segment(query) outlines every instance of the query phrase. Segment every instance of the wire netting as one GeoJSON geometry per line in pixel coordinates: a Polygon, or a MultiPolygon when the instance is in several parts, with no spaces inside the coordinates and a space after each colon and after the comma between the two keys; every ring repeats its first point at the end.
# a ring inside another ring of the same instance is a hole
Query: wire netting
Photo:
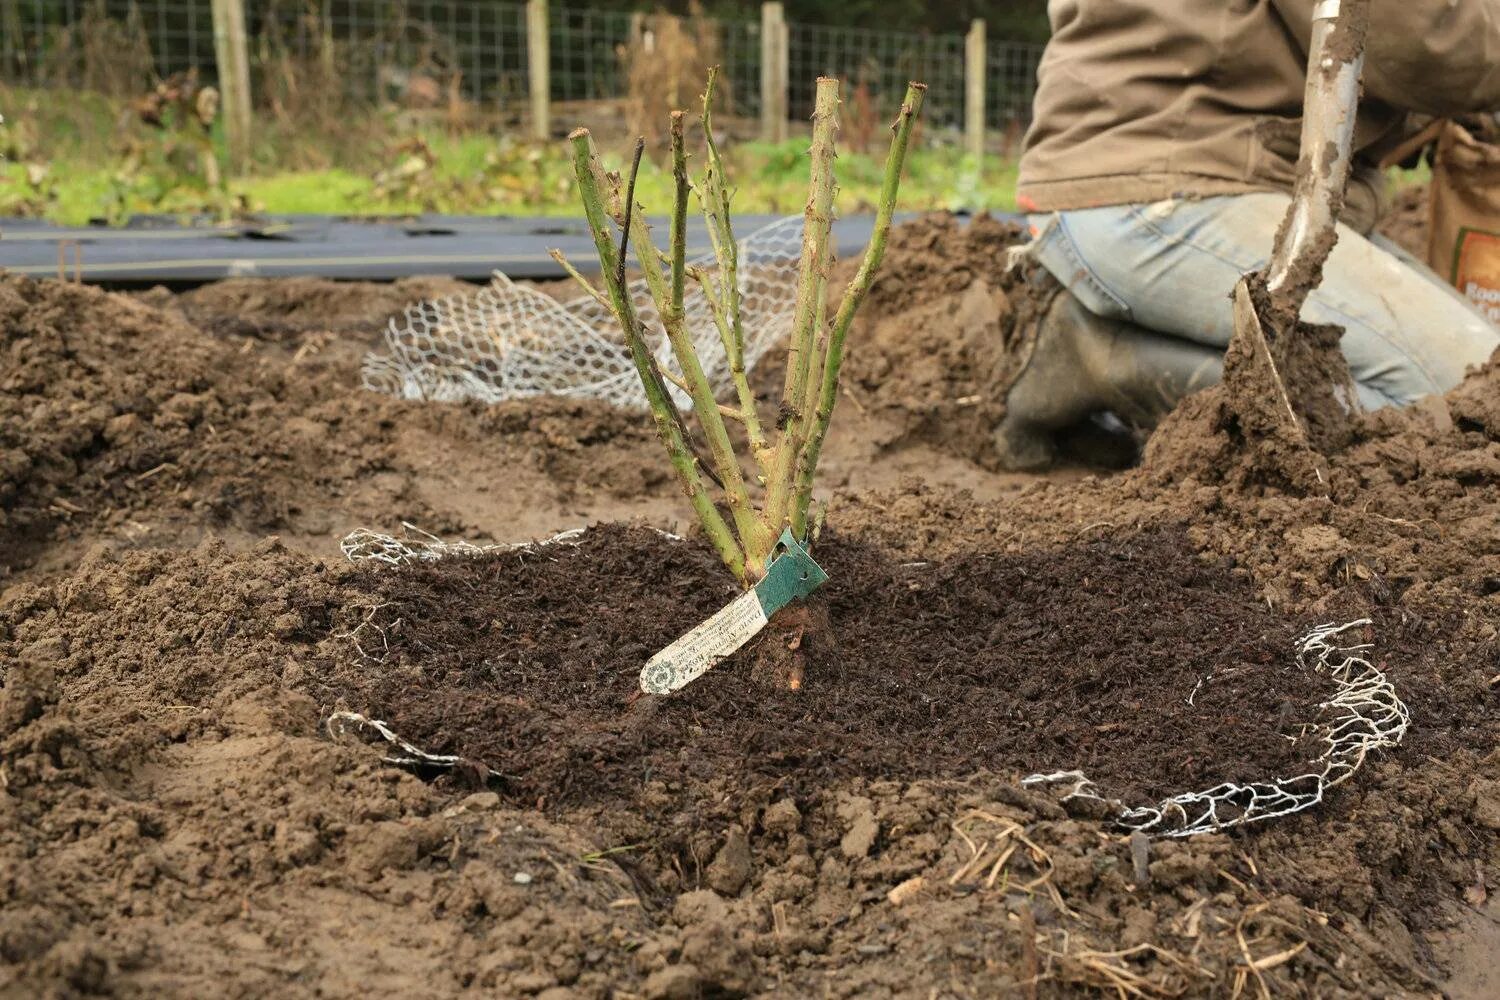
{"type": "MultiPolygon", "coordinates": [[[[325,80],[353,102],[435,105],[458,99],[512,116],[525,115],[528,85],[525,4],[490,0],[260,0],[245,4],[253,90],[263,98],[289,63],[326,67],[325,80]]],[[[211,0],[11,0],[0,4],[0,80],[34,86],[76,87],[108,91],[193,69],[212,80],[216,65],[211,0]]],[[[815,77],[829,74],[866,87],[881,115],[893,113],[908,80],[921,79],[930,86],[924,114],[930,129],[951,129],[963,124],[964,40],[962,35],[792,23],[787,24],[788,114],[795,121],[809,117],[815,77]]],[[[611,101],[625,95],[622,50],[651,25],[649,16],[554,2],[549,7],[550,99],[554,101],[611,101]]],[[[1041,45],[991,38],[986,55],[986,120],[996,130],[1028,117],[1041,45]]],[[[735,114],[754,118],[760,111],[761,23],[753,18],[700,18],[713,35],[735,114]]]]}
{"type": "MultiPolygon", "coordinates": [[[[480,555],[488,552],[527,547],[526,543],[509,545],[501,544],[478,544],[465,541],[448,542],[407,522],[402,522],[403,536],[398,537],[362,528],[353,530],[340,541],[340,551],[351,562],[377,561],[392,566],[398,566],[416,562],[428,562],[455,555],[480,555]]],[[[569,544],[582,534],[582,528],[561,533],[539,544],[569,544]]]]}
{"type": "Polygon", "coordinates": [[[1001,130],[1022,125],[1030,120],[1032,103],[1036,88],[1037,69],[1044,48],[1043,44],[1014,41],[1001,41],[990,39],[986,47],[985,102],[985,117],[987,128],[1001,130]]]}
{"type": "Polygon", "coordinates": [[[923,105],[923,120],[928,127],[956,127],[962,125],[964,89],[964,37],[960,34],[900,33],[871,29],[788,23],[788,106],[791,119],[807,120],[812,113],[816,79],[821,76],[844,77],[851,86],[866,86],[882,116],[888,119],[900,104],[909,81],[920,80],[929,87],[923,105]]]}
{"type": "Polygon", "coordinates": [[[114,85],[135,89],[153,78],[215,63],[210,6],[197,0],[15,0],[0,7],[0,79],[35,86],[78,87],[108,92],[114,85]]]}
{"type": "MultiPolygon", "coordinates": [[[[440,103],[453,96],[491,106],[524,97],[526,68],[525,4],[460,0],[264,0],[244,5],[254,91],[290,62],[305,65],[324,63],[343,97],[354,102],[440,103]]],[[[217,74],[211,0],[14,0],[0,10],[10,23],[0,23],[0,78],[29,85],[111,90],[110,79],[123,61],[140,78],[134,86],[194,68],[211,78],[217,74]]]]}
{"type": "Polygon", "coordinates": [[[291,59],[306,65],[327,61],[336,67],[345,97],[356,102],[438,106],[457,98],[480,106],[509,107],[518,114],[525,98],[527,65],[524,6],[469,0],[395,4],[378,0],[272,0],[259,6],[247,29],[255,39],[251,60],[263,75],[276,73],[278,59],[291,59]]]}
{"type": "Polygon", "coordinates": [[[627,43],[631,34],[632,16],[627,12],[561,8],[550,12],[549,26],[551,71],[550,86],[552,100],[575,101],[620,96],[624,91],[617,48],[627,43]]]}
{"type": "MultiPolygon", "coordinates": [[[[622,329],[610,309],[586,293],[564,302],[497,273],[488,287],[474,294],[424,302],[407,309],[404,319],[392,321],[385,335],[385,349],[365,356],[361,379],[366,388],[410,399],[450,402],[469,400],[493,403],[542,395],[600,399],[622,407],[645,408],[646,402],[622,329]]],[[[740,241],[738,274],[747,371],[774,344],[788,334],[795,303],[802,220],[800,215],[771,223],[740,241]]],[[[728,360],[706,295],[696,283],[688,286],[684,299],[685,321],[706,374],[718,392],[731,387],[728,360]]],[[[655,305],[642,278],[629,286],[644,331],[661,367],[680,374],[655,305]]],[[[711,275],[717,273],[713,255],[702,255],[691,263],[711,275]]],[[[688,409],[692,401],[674,385],[670,387],[682,409],[688,409]]]]}
{"type": "Polygon", "coordinates": [[[1295,659],[1298,666],[1329,677],[1334,689],[1329,699],[1317,706],[1319,716],[1305,726],[1317,735],[1324,748],[1314,769],[1301,774],[1246,783],[1223,783],[1205,790],[1186,792],[1147,806],[1127,807],[1117,801],[1105,799],[1081,770],[1032,775],[1022,780],[1025,785],[1071,784],[1063,799],[1082,798],[1108,802],[1116,812],[1115,821],[1121,827],[1159,837],[1179,838],[1258,822],[1306,810],[1322,802],[1327,791],[1347,780],[1361,767],[1370,751],[1397,745],[1403,739],[1410,720],[1409,711],[1384,673],[1375,667],[1366,654],[1374,646],[1368,642],[1341,646],[1335,639],[1350,629],[1370,625],[1369,618],[1340,624],[1317,625],[1296,642],[1295,659]]]}

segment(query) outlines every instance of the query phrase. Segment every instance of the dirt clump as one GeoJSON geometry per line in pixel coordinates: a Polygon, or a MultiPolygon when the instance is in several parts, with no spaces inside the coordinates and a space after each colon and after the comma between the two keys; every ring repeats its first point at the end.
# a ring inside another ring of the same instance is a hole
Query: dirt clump
{"type": "MultiPolygon", "coordinates": [[[[516,508],[567,503],[586,509],[636,497],[666,480],[644,456],[655,454],[650,432],[630,415],[591,401],[546,400],[514,405],[430,407],[363,390],[351,374],[363,345],[329,330],[304,329],[269,343],[256,334],[205,334],[179,309],[163,309],[89,288],[0,277],[0,345],[7,359],[0,387],[0,565],[12,572],[34,566],[49,569],[75,562],[92,538],[137,546],[182,537],[190,545],[206,531],[253,536],[272,531],[324,541],[364,522],[393,527],[404,519],[431,530],[477,534],[469,513],[493,490],[507,501],[493,530],[516,520],[516,508]]],[[[572,524],[551,514],[525,528],[533,535],[551,533],[572,524]]]]}
{"type": "Polygon", "coordinates": [[[1490,609],[1500,577],[1500,539],[1494,530],[1495,455],[1499,452],[1500,355],[1495,356],[1446,395],[1429,397],[1405,409],[1387,408],[1360,414],[1350,422],[1346,443],[1326,456],[1328,489],[1322,492],[1289,491],[1273,482],[1231,484],[1216,457],[1229,441],[1222,431],[1207,439],[1195,437],[1194,396],[1153,434],[1144,466],[1121,475],[1066,482],[1036,480],[1008,497],[983,498],[909,478],[897,488],[840,498],[838,524],[911,559],[994,546],[1014,553],[1098,533],[1133,532],[1152,525],[1182,525],[1205,555],[1230,558],[1276,607],[1324,605],[1332,589],[1356,583],[1377,603],[1441,608],[1473,602],[1490,609]],[[1159,454],[1169,458],[1163,468],[1150,460],[1159,454]]]}
{"type": "Polygon", "coordinates": [[[1436,603],[1484,600],[1497,592],[1493,581],[1500,575],[1500,539],[1494,531],[1494,488],[1500,481],[1500,438],[1493,399],[1500,390],[1500,359],[1494,358],[1445,396],[1429,397],[1406,409],[1384,409],[1362,414],[1351,423],[1349,440],[1327,456],[1328,499],[1315,496],[1300,500],[1271,489],[1265,497],[1226,489],[1213,493],[1214,516],[1201,518],[1199,529],[1214,551],[1238,550],[1272,593],[1283,599],[1295,591],[1302,599],[1328,585],[1357,579],[1384,601],[1433,599],[1436,603]],[[1235,531],[1238,537],[1231,543],[1226,532],[1235,531]]]}
{"type": "Polygon", "coordinates": [[[390,283],[336,281],[325,279],[299,277],[282,279],[238,278],[206,284],[171,298],[153,294],[156,303],[175,305],[207,332],[275,339],[310,331],[347,331],[366,336],[380,334],[392,318],[399,318],[407,307],[419,301],[474,293],[475,285],[447,277],[402,278],[390,283]]]}
{"type": "MultiPolygon", "coordinates": [[[[1019,279],[1008,270],[1010,249],[1024,242],[1027,234],[1019,226],[982,214],[966,221],[949,214],[931,214],[893,229],[884,262],[854,323],[842,377],[842,391],[859,407],[891,419],[890,443],[922,441],[993,468],[995,459],[989,431],[999,419],[1001,402],[996,391],[1015,359],[1013,345],[1017,320],[1009,291],[1019,279]]],[[[845,261],[835,275],[830,288],[837,291],[853,273],[859,261],[845,261]]]]}
{"type": "Polygon", "coordinates": [[[1352,377],[1338,346],[1342,329],[1301,323],[1289,316],[1278,316],[1260,277],[1251,280],[1245,302],[1236,291],[1236,333],[1227,348],[1221,382],[1183,400],[1149,439],[1143,463],[1149,473],[1167,480],[1184,477],[1223,482],[1240,491],[1253,491],[1268,485],[1284,490],[1318,493],[1327,491],[1326,455],[1349,442],[1358,405],[1352,377]]]}

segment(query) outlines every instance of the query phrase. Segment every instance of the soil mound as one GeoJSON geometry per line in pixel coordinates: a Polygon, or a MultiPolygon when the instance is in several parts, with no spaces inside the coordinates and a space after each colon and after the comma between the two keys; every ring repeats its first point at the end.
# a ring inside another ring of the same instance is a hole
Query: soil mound
{"type": "MultiPolygon", "coordinates": [[[[1036,481],[1009,498],[983,499],[910,479],[897,489],[841,498],[837,524],[913,559],[952,554],[987,546],[1017,552],[1097,533],[1134,532],[1148,526],[1181,525],[1203,553],[1230,559],[1276,607],[1327,608],[1339,588],[1356,585],[1370,603],[1419,609],[1483,608],[1492,617],[1500,589],[1500,534],[1496,532],[1495,491],[1500,482],[1500,412],[1500,354],[1443,397],[1428,397],[1407,409],[1384,409],[1358,415],[1342,448],[1327,455],[1327,493],[1288,492],[1272,483],[1243,489],[1225,481],[1225,465],[1215,465],[1214,438],[1193,437],[1193,423],[1183,419],[1199,397],[1192,397],[1154,433],[1148,452],[1171,456],[1170,469],[1194,470],[1175,479],[1151,463],[1119,476],[1075,482],[1036,481]],[[1202,457],[1196,470],[1180,456],[1191,449],[1202,457]]],[[[1491,636],[1495,624],[1463,626],[1469,634],[1491,636]]]]}
{"type": "MultiPolygon", "coordinates": [[[[932,214],[893,228],[882,267],[854,323],[842,378],[843,390],[857,405],[894,421],[893,440],[926,442],[992,468],[994,460],[989,432],[999,417],[997,390],[1014,358],[1009,348],[1016,323],[1015,308],[1007,293],[1017,279],[1007,273],[1008,250],[1028,238],[1020,227],[982,214],[966,222],[949,214],[932,214]]],[[[837,290],[857,269],[858,260],[843,262],[832,283],[837,290]]]]}
{"type": "Polygon", "coordinates": [[[447,277],[402,278],[390,283],[348,282],[302,277],[282,279],[230,279],[200,286],[175,297],[175,302],[189,318],[211,333],[243,335],[271,339],[309,331],[347,331],[366,337],[380,334],[390,319],[401,315],[406,307],[421,300],[474,293],[475,285],[447,277]]]}
{"type": "MultiPolygon", "coordinates": [[[[591,520],[648,517],[668,527],[690,511],[673,489],[648,419],[589,400],[538,399],[497,406],[423,404],[364,391],[358,387],[359,358],[373,345],[385,315],[407,297],[445,291],[425,281],[386,287],[323,282],[229,281],[175,297],[163,289],[135,296],[8,277],[0,280],[5,325],[0,337],[7,361],[0,383],[0,573],[12,577],[65,571],[98,541],[115,546],[192,546],[210,531],[240,547],[273,530],[295,546],[330,554],[339,535],[359,525],[397,531],[403,520],[443,535],[510,540],[544,537],[591,520]]],[[[852,405],[830,439],[825,464],[830,484],[890,484],[901,474],[870,458],[896,438],[908,446],[894,468],[923,465],[951,482],[974,482],[979,469],[907,439],[887,421],[864,419],[852,405]]]]}
{"type": "Polygon", "coordinates": [[[481,760],[500,773],[507,797],[559,807],[630,800],[647,780],[691,781],[719,775],[750,783],[769,777],[802,795],[835,777],[949,777],[984,770],[1015,774],[1083,767],[1107,792],[1141,803],[1183,790],[1304,771],[1317,745],[1293,738],[1327,694],[1327,681],[1291,663],[1292,629],[1224,566],[1203,565],[1180,532],[1150,532],[1123,542],[1098,540],[1019,556],[980,552],[944,561],[904,562],[855,539],[832,539],[820,553],[834,580],[824,592],[839,645],[837,673],[810,677],[797,693],[769,688],[751,679],[743,651],[675,698],[635,700],[639,667],[654,652],[733,598],[737,590],[709,551],[645,527],[593,527],[576,541],[391,567],[374,562],[325,568],[270,541],[240,556],[213,541],[181,556],[155,549],[116,560],[97,551],[76,579],[50,587],[14,587],[0,612],[5,645],[20,662],[48,650],[70,695],[119,716],[137,716],[163,704],[219,709],[267,685],[312,696],[325,713],[341,706],[375,714],[424,749],[481,760]]]}
{"type": "MultiPolygon", "coordinates": [[[[1274,594],[1290,597],[1353,578],[1368,582],[1385,601],[1416,587],[1415,597],[1434,586],[1447,593],[1446,601],[1492,598],[1500,575],[1500,533],[1495,532],[1494,491],[1500,483],[1500,441],[1495,400],[1500,394],[1500,354],[1444,397],[1432,396],[1407,409],[1384,409],[1360,415],[1349,424],[1344,445],[1326,452],[1326,501],[1316,494],[1301,502],[1273,485],[1260,492],[1247,485],[1203,494],[1204,499],[1232,517],[1201,517],[1205,531],[1222,532],[1230,518],[1244,526],[1234,543],[1220,534],[1212,549],[1240,551],[1274,594]]],[[[1213,437],[1193,434],[1184,422],[1196,409],[1192,399],[1153,435],[1141,478],[1159,474],[1158,457],[1167,456],[1166,467],[1179,471],[1193,467],[1171,453],[1183,447],[1200,448],[1213,437]]],[[[1204,458],[1196,478],[1190,475],[1182,488],[1193,490],[1216,475],[1213,460],[1204,458]]],[[[1199,395],[1196,408],[1211,406],[1218,388],[1199,395]]]]}
{"type": "MultiPolygon", "coordinates": [[[[0,387],[0,565],[9,569],[66,564],[82,553],[56,543],[87,535],[138,546],[162,539],[191,545],[206,530],[257,535],[271,531],[323,540],[362,522],[391,526],[408,519],[430,530],[476,534],[465,515],[490,490],[506,493],[506,520],[531,496],[587,506],[592,498],[632,498],[664,482],[645,423],[598,402],[550,400],[504,406],[424,406],[361,390],[354,375],[361,344],[314,326],[281,329],[268,343],[259,331],[223,332],[239,320],[219,322],[220,334],[206,334],[177,309],[157,309],[133,298],[66,284],[0,277],[0,346],[8,360],[0,387]]],[[[547,521],[525,526],[538,535],[572,525],[547,521]]],[[[241,285],[218,296],[252,294],[241,285]]]]}

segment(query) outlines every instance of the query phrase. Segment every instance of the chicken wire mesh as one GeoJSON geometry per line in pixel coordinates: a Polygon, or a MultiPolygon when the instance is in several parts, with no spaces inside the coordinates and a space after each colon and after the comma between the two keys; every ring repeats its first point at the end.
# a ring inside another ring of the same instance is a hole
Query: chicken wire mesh
{"type": "Polygon", "coordinates": [[[1327,790],[1345,781],[1361,767],[1369,751],[1401,743],[1411,716],[1389,679],[1364,655],[1374,646],[1368,642],[1342,646],[1332,641],[1347,630],[1371,624],[1367,618],[1340,625],[1323,623],[1297,640],[1295,658],[1299,667],[1330,676],[1335,688],[1332,698],[1318,706],[1323,718],[1308,727],[1319,735],[1324,747],[1317,769],[1295,776],[1250,783],[1224,783],[1205,790],[1176,795],[1149,806],[1127,807],[1099,795],[1097,787],[1080,770],[1032,775],[1022,780],[1024,785],[1073,784],[1063,800],[1078,798],[1106,801],[1116,810],[1115,822],[1123,828],[1155,836],[1177,838],[1220,830],[1299,812],[1321,803],[1327,790]]]}
{"type": "MultiPolygon", "coordinates": [[[[407,309],[403,319],[391,321],[384,337],[385,350],[369,353],[361,366],[363,387],[409,399],[451,402],[471,400],[492,403],[541,395],[594,398],[622,407],[645,409],[646,400],[619,322],[608,307],[586,293],[563,302],[531,287],[519,285],[497,272],[489,286],[477,293],[423,302],[407,309]]],[[[739,278],[746,369],[750,369],[771,346],[789,334],[795,299],[803,219],[791,217],[769,224],[739,241],[739,278]]],[[[684,295],[685,322],[702,365],[717,393],[731,388],[730,368],[706,293],[694,282],[684,295]]],[[[645,281],[637,278],[628,286],[648,342],[661,367],[681,375],[645,281]]],[[[717,270],[712,254],[695,257],[691,264],[714,276],[717,270]]],[[[691,399],[675,386],[669,386],[681,410],[691,407],[691,399]]]]}
{"type": "Polygon", "coordinates": [[[353,711],[341,710],[332,713],[324,722],[325,730],[333,741],[342,742],[351,737],[382,740],[392,748],[381,758],[383,762],[421,773],[443,773],[470,763],[482,777],[488,777],[492,772],[485,766],[458,756],[431,754],[420,749],[401,738],[383,721],[353,711]]]}
{"type": "Polygon", "coordinates": [[[479,555],[489,552],[573,542],[584,532],[582,528],[565,531],[541,542],[504,544],[477,544],[466,541],[449,542],[404,521],[401,525],[406,536],[401,538],[363,528],[355,529],[340,541],[340,551],[351,562],[376,561],[392,566],[431,561],[454,555],[479,555]]]}

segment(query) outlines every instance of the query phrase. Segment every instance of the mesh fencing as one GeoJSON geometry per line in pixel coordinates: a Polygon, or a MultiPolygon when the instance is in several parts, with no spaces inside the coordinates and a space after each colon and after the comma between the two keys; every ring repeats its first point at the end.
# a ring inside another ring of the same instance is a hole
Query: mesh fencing
{"type": "MultiPolygon", "coordinates": [[[[492,0],[258,0],[245,3],[252,89],[260,102],[274,104],[288,74],[338,90],[349,102],[426,108],[446,106],[455,99],[516,122],[527,116],[529,86],[525,4],[492,0]]],[[[0,0],[0,81],[130,95],[173,73],[196,69],[210,79],[217,75],[211,0],[0,0]]],[[[788,115],[801,122],[809,117],[816,76],[839,76],[869,95],[872,115],[888,121],[912,78],[929,84],[923,116],[931,129],[960,128],[964,112],[964,36],[959,33],[910,32],[794,23],[787,24],[788,115]]],[[[618,101],[627,91],[620,53],[651,29],[650,16],[554,2],[548,11],[550,101],[618,101]]],[[[1029,118],[1041,44],[992,37],[985,48],[986,125],[993,130],[1011,130],[1029,118]]],[[[759,115],[763,26],[754,17],[697,18],[713,38],[734,114],[749,118],[759,115]]]]}
{"type": "Polygon", "coordinates": [[[1373,644],[1340,645],[1332,640],[1347,630],[1371,624],[1367,618],[1340,625],[1326,624],[1315,627],[1297,641],[1295,656],[1298,666],[1328,676],[1334,685],[1333,695],[1319,706],[1320,718],[1307,727],[1317,733],[1324,747],[1317,769],[1298,775],[1249,783],[1224,783],[1205,790],[1183,793],[1149,806],[1126,807],[1117,801],[1105,799],[1081,770],[1036,774],[1023,779],[1023,785],[1071,784],[1063,800],[1078,798],[1107,802],[1116,813],[1115,822],[1123,828],[1161,837],[1177,838],[1221,830],[1303,811],[1322,802],[1327,791],[1348,779],[1360,768],[1371,750],[1397,745],[1403,739],[1410,720],[1409,711],[1386,676],[1366,656],[1373,644]]]}
{"type": "MultiPolygon", "coordinates": [[[[601,399],[617,406],[644,409],[647,404],[622,330],[612,311],[587,293],[563,302],[497,273],[488,287],[474,294],[423,302],[407,309],[403,319],[392,321],[385,334],[385,350],[369,353],[361,366],[364,387],[408,399],[450,402],[473,400],[489,403],[546,395],[601,399]]],[[[740,241],[739,279],[747,371],[770,347],[789,334],[795,303],[802,217],[792,217],[769,224],[740,241]]],[[[687,288],[684,299],[686,323],[707,377],[720,393],[731,387],[729,365],[707,296],[695,282],[687,288]]],[[[643,278],[629,285],[647,340],[662,367],[680,375],[657,310],[643,278]]],[[[716,273],[714,257],[706,253],[692,263],[712,275],[716,273]]],[[[678,406],[686,411],[692,404],[687,395],[671,384],[678,406]]]]}
{"type": "Polygon", "coordinates": [[[163,77],[193,68],[213,66],[215,57],[210,4],[196,0],[14,0],[0,4],[0,77],[15,83],[107,90],[115,82],[134,88],[146,84],[152,74],[163,77]]]}
{"type": "Polygon", "coordinates": [[[549,10],[550,96],[555,101],[579,101],[597,99],[602,95],[618,96],[625,91],[617,49],[628,42],[635,22],[629,12],[585,9],[571,9],[558,5],[557,9],[549,10]]]}
{"type": "Polygon", "coordinates": [[[1007,146],[1013,146],[1019,138],[1021,126],[1030,120],[1033,98],[1036,88],[1037,72],[1044,48],[1042,43],[990,40],[986,46],[985,101],[986,128],[1014,132],[1005,139],[1007,146]]]}
{"type": "MultiPolygon", "coordinates": [[[[356,103],[438,104],[452,97],[490,106],[524,103],[527,70],[524,4],[467,0],[259,0],[245,5],[252,88],[258,96],[275,95],[279,78],[290,72],[308,76],[308,68],[326,63],[331,69],[316,80],[340,88],[343,98],[356,103]]],[[[0,79],[29,85],[78,88],[128,94],[158,78],[194,69],[213,77],[217,73],[211,0],[11,0],[0,7],[0,79]]]]}
{"type": "Polygon", "coordinates": [[[964,35],[955,34],[898,33],[871,29],[788,23],[788,105],[790,118],[804,121],[811,117],[818,76],[845,77],[853,88],[867,88],[874,106],[871,110],[883,125],[896,112],[909,80],[922,80],[928,87],[921,114],[926,127],[960,127],[963,120],[964,76],[964,35]]]}

